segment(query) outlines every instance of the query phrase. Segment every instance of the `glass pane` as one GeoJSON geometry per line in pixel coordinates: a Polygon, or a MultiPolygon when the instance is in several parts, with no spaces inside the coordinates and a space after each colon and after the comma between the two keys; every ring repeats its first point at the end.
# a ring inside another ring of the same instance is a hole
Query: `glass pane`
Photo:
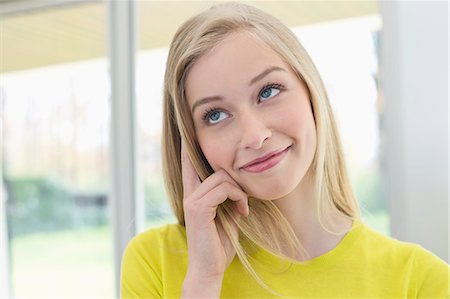
{"type": "Polygon", "coordinates": [[[3,32],[2,50],[5,62],[2,67],[1,98],[3,110],[3,183],[6,194],[6,210],[10,260],[11,295],[22,298],[30,297],[53,298],[113,297],[115,293],[112,248],[112,233],[108,208],[109,170],[109,85],[108,62],[106,55],[106,8],[104,3],[51,8],[7,17],[2,20],[3,32]]]}
{"type": "Polygon", "coordinates": [[[361,207],[363,219],[373,228],[389,236],[389,219],[387,203],[380,179],[379,134],[379,105],[377,80],[378,66],[378,51],[377,47],[378,33],[381,28],[381,18],[378,14],[356,17],[295,28],[294,31],[310,54],[321,74],[329,96],[340,132],[350,178],[361,207]]]}
{"type": "MultiPolygon", "coordinates": [[[[249,4],[260,8],[276,16],[293,30],[313,58],[327,87],[330,99],[334,109],[344,146],[351,178],[356,194],[360,201],[363,212],[363,216],[370,226],[388,235],[389,220],[386,203],[379,180],[379,138],[378,134],[377,85],[376,79],[378,67],[376,39],[381,24],[376,1],[348,2],[336,1],[290,1],[281,3],[276,1],[250,1],[249,4]]],[[[138,5],[138,23],[139,48],[137,70],[137,86],[141,156],[144,172],[147,227],[174,220],[163,191],[160,157],[160,136],[162,119],[162,89],[166,58],[170,41],[179,25],[195,13],[207,8],[216,3],[209,1],[173,1],[169,2],[153,1],[140,1],[138,5]]]]}
{"type": "Polygon", "coordinates": [[[165,68],[165,62],[167,55],[167,49],[151,49],[153,50],[139,51],[137,59],[137,97],[138,109],[137,109],[139,145],[141,154],[139,163],[143,172],[143,179],[145,207],[145,227],[140,230],[166,223],[176,221],[166,198],[162,175],[161,150],[162,110],[162,93],[163,75],[165,68]]]}

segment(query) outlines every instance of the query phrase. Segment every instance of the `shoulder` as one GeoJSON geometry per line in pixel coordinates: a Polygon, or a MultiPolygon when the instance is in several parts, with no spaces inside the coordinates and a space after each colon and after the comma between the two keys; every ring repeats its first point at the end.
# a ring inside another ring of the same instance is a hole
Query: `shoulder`
{"type": "Polygon", "coordinates": [[[361,245],[375,254],[382,255],[397,256],[403,256],[406,258],[411,258],[419,251],[424,250],[423,248],[416,244],[399,240],[395,238],[388,236],[382,234],[376,231],[365,224],[361,224],[361,245]]]}
{"type": "Polygon", "coordinates": [[[184,227],[178,224],[167,224],[165,225],[149,229],[137,235],[130,241],[129,246],[143,245],[152,242],[168,242],[170,243],[179,241],[186,238],[186,233],[184,227]]]}
{"type": "Polygon", "coordinates": [[[150,229],[136,236],[130,241],[125,250],[123,255],[121,269],[121,298],[163,298],[163,282],[168,279],[163,277],[163,269],[169,265],[169,268],[179,261],[180,256],[184,257],[187,255],[186,234],[183,226],[176,224],[169,224],[159,227],[150,229]]]}
{"type": "Polygon", "coordinates": [[[369,267],[375,271],[381,271],[381,269],[394,268],[399,269],[411,264],[414,259],[415,252],[417,249],[417,245],[411,243],[403,242],[394,238],[384,235],[367,226],[363,221],[359,220],[354,223],[351,231],[348,234],[347,239],[353,239],[351,246],[348,246],[346,256],[350,259],[352,263],[369,267]]]}
{"type": "Polygon", "coordinates": [[[170,248],[174,248],[183,249],[187,248],[186,245],[186,235],[185,228],[178,224],[166,224],[166,225],[154,228],[149,229],[135,236],[129,243],[125,251],[125,255],[128,253],[135,253],[133,254],[141,253],[147,255],[150,253],[155,253],[159,251],[159,249],[170,248]]]}
{"type": "Polygon", "coordinates": [[[363,224],[359,247],[367,259],[365,261],[379,269],[389,269],[389,271],[411,282],[415,287],[418,293],[426,297],[429,294],[448,294],[449,287],[448,282],[450,268],[448,264],[433,253],[419,245],[414,243],[402,241],[379,233],[367,226],[363,224]]]}
{"type": "Polygon", "coordinates": [[[402,256],[413,259],[416,261],[427,261],[430,263],[443,262],[441,259],[431,252],[420,245],[415,243],[403,241],[396,239],[396,238],[384,235],[374,230],[367,225],[363,224],[362,232],[361,237],[363,243],[368,246],[371,250],[380,254],[385,254],[397,256],[402,256]]]}

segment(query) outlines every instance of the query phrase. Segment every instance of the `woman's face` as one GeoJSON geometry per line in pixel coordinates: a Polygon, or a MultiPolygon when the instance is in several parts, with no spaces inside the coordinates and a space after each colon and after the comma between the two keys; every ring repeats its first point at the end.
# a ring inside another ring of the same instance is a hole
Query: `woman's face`
{"type": "Polygon", "coordinates": [[[307,88],[288,65],[268,46],[244,32],[230,35],[195,63],[188,74],[186,82],[186,95],[193,119],[198,140],[203,153],[214,170],[224,169],[244,190],[250,196],[266,200],[278,199],[292,192],[305,175],[313,159],[316,147],[316,131],[307,88]]]}

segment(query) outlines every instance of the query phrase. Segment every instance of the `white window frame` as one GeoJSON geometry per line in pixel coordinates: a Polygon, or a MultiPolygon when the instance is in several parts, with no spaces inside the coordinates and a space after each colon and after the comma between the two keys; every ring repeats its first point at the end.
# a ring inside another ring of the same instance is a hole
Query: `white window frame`
{"type": "Polygon", "coordinates": [[[109,1],[109,49],[111,77],[111,133],[110,137],[111,143],[111,157],[110,161],[112,181],[110,199],[112,215],[114,246],[115,280],[116,292],[120,294],[120,269],[123,252],[131,239],[143,225],[144,220],[143,197],[143,190],[141,182],[141,174],[137,168],[138,150],[135,84],[136,25],[135,14],[135,1],[109,1]]]}

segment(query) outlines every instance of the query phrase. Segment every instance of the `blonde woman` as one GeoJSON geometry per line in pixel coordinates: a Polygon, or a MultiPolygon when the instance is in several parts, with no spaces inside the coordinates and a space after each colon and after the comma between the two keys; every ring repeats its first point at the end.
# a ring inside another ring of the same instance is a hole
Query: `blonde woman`
{"type": "Polygon", "coordinates": [[[279,297],[326,298],[346,297],[365,298],[448,298],[448,265],[421,247],[382,236],[364,225],[360,218],[358,203],[350,186],[337,129],[324,86],[311,59],[290,30],[273,17],[253,7],[233,3],[218,5],[190,19],[179,28],[172,41],[167,63],[164,90],[163,165],[166,186],[178,223],[147,231],[134,238],[126,249],[123,260],[121,293],[123,298],[258,298],[279,297]]]}

